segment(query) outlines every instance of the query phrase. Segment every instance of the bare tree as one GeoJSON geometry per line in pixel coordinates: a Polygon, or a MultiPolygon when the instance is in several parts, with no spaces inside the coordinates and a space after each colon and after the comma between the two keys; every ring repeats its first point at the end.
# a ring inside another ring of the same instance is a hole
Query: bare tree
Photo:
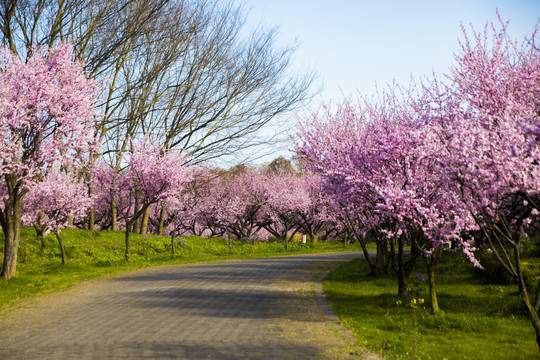
{"type": "Polygon", "coordinates": [[[85,62],[89,76],[104,79],[105,87],[100,110],[104,116],[96,130],[96,135],[103,143],[102,155],[120,172],[123,154],[130,139],[151,134],[164,138],[166,148],[183,149],[193,162],[202,162],[218,158],[258,144],[258,132],[280,115],[295,109],[307,97],[314,75],[310,73],[296,75],[290,73],[290,60],[295,50],[294,46],[279,47],[277,43],[277,29],[256,29],[249,33],[244,29],[246,13],[240,5],[213,0],[4,0],[0,5],[0,42],[22,57],[27,56],[37,46],[51,46],[58,42],[71,41],[79,58],[85,62]]]}
{"type": "Polygon", "coordinates": [[[215,158],[252,144],[244,137],[254,134],[279,114],[292,110],[308,96],[308,90],[314,76],[310,73],[294,76],[289,73],[289,63],[295,47],[277,48],[277,29],[264,30],[257,29],[248,34],[244,31],[246,12],[234,3],[223,4],[214,0],[4,0],[0,6],[0,42],[22,57],[26,56],[37,46],[51,46],[60,41],[71,41],[79,57],[84,60],[90,76],[106,79],[106,92],[101,107],[105,116],[96,134],[106,140],[108,151],[123,152],[125,138],[151,132],[165,136],[167,147],[183,149],[199,161],[215,158]]]}

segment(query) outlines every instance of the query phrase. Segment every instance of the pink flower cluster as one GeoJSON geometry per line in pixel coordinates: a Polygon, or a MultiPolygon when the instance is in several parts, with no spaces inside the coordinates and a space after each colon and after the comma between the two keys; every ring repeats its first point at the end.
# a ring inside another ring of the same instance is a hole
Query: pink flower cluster
{"type": "Polygon", "coordinates": [[[475,264],[479,265],[474,256],[475,242],[470,234],[487,229],[504,218],[514,233],[523,233],[530,224],[538,224],[538,202],[540,159],[538,140],[540,117],[540,52],[533,46],[535,34],[521,45],[507,38],[507,24],[501,23],[501,28],[487,26],[484,33],[473,32],[472,41],[466,35],[455,66],[445,82],[434,79],[428,83],[407,90],[394,86],[383,92],[379,103],[363,99],[359,105],[344,104],[335,112],[325,111],[301,122],[296,147],[298,154],[310,169],[324,178],[326,192],[334,197],[346,211],[352,212],[363,233],[375,229],[393,237],[421,232],[424,239],[423,248],[427,256],[437,247],[452,243],[462,249],[475,264]]]}

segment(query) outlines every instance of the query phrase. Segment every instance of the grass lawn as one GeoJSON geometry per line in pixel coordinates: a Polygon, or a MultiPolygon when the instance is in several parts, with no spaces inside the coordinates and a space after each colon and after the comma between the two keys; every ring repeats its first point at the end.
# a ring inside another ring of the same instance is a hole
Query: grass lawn
{"type": "Polygon", "coordinates": [[[479,270],[475,269],[460,255],[447,253],[437,270],[437,288],[439,303],[442,313],[436,316],[430,314],[428,307],[429,286],[416,278],[415,273],[426,274],[423,261],[417,262],[417,268],[409,279],[409,287],[418,291],[418,296],[402,299],[397,296],[397,281],[394,276],[371,277],[365,260],[356,260],[345,264],[328,275],[324,282],[324,290],[330,303],[341,323],[352,330],[361,345],[381,353],[387,359],[536,359],[540,357],[532,325],[526,316],[516,285],[500,285],[495,283],[479,270]],[[411,306],[412,298],[416,298],[416,305],[411,306]]]}
{"type": "MultiPolygon", "coordinates": [[[[133,234],[131,238],[133,263],[129,263],[124,260],[124,231],[87,231],[66,229],[62,231],[62,237],[66,250],[68,264],[61,265],[59,245],[55,237],[50,235],[43,239],[36,236],[33,228],[22,228],[16,277],[10,280],[0,279],[0,313],[9,309],[21,299],[56,291],[72,286],[82,281],[89,279],[150,266],[174,264],[180,264],[296,254],[349,250],[359,250],[359,246],[351,245],[344,247],[341,243],[327,242],[314,244],[294,242],[289,244],[289,250],[285,249],[283,244],[275,242],[258,242],[254,244],[236,241],[231,252],[223,239],[207,239],[193,236],[180,243],[176,241],[176,255],[171,254],[170,238],[151,235],[143,235],[133,234]]],[[[3,259],[3,236],[0,231],[0,255],[3,259]]]]}

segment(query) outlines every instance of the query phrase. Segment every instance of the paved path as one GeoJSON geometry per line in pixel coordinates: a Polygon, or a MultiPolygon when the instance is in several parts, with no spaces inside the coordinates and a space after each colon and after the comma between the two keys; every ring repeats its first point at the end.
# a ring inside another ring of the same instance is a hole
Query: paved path
{"type": "Polygon", "coordinates": [[[91,281],[54,296],[46,296],[32,305],[15,310],[0,319],[0,359],[293,359],[354,359],[361,356],[348,338],[326,319],[316,299],[314,282],[326,271],[336,265],[335,261],[356,258],[360,253],[334,253],[179,266],[170,266],[143,270],[105,280],[91,281]]]}

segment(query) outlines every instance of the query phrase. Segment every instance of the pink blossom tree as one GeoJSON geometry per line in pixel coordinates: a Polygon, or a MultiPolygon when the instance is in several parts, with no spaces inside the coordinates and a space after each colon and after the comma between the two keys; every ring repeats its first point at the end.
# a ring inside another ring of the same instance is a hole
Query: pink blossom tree
{"type": "Polygon", "coordinates": [[[213,223],[223,229],[229,241],[229,246],[232,246],[232,238],[241,239],[251,239],[257,236],[262,227],[261,221],[262,209],[264,205],[268,200],[269,194],[268,184],[265,180],[265,174],[248,168],[238,174],[227,174],[221,177],[214,194],[215,198],[214,206],[208,210],[213,218],[213,223]]]}
{"type": "Polygon", "coordinates": [[[539,221],[540,155],[537,131],[540,120],[540,52],[535,45],[536,30],[529,39],[521,43],[508,37],[508,24],[499,19],[500,27],[489,23],[482,32],[465,32],[456,66],[452,70],[452,85],[445,87],[437,83],[429,89],[430,100],[424,104],[427,119],[437,124],[437,139],[445,150],[441,155],[448,165],[446,170],[459,192],[463,206],[470,211],[494,255],[516,282],[523,301],[536,332],[537,342],[540,348],[540,281],[536,286],[534,298],[526,286],[521,258],[523,243],[530,224],[539,221]]]}
{"type": "Polygon", "coordinates": [[[36,49],[28,59],[21,59],[14,56],[6,49],[0,50],[0,155],[2,159],[0,170],[6,192],[3,199],[4,205],[0,212],[0,221],[5,237],[4,258],[1,276],[7,278],[15,277],[21,222],[23,200],[30,187],[41,180],[48,167],[59,164],[67,168],[78,162],[83,164],[89,157],[87,153],[95,148],[93,133],[95,126],[95,110],[94,105],[99,87],[96,82],[88,79],[81,64],[73,60],[71,45],[60,45],[52,49],[36,49]]]}
{"type": "Polygon", "coordinates": [[[267,190],[268,197],[263,205],[260,221],[263,227],[271,234],[284,243],[287,250],[289,242],[300,229],[298,222],[298,214],[308,208],[310,204],[309,193],[306,184],[306,178],[297,175],[283,174],[264,174],[258,179],[267,190]]]}
{"type": "Polygon", "coordinates": [[[471,39],[466,32],[456,64],[446,86],[436,80],[419,90],[419,97],[402,103],[393,95],[384,100],[387,106],[375,107],[369,104],[358,112],[345,107],[325,121],[316,118],[306,121],[300,132],[299,154],[325,179],[325,186],[343,205],[352,206],[364,233],[369,229],[377,229],[392,237],[408,237],[420,246],[430,273],[430,292],[432,273],[440,247],[451,242],[458,245],[475,264],[473,240],[463,235],[478,228],[496,257],[517,282],[520,293],[537,334],[537,341],[540,347],[540,282],[536,287],[535,299],[531,298],[524,279],[520,256],[526,232],[538,221],[540,165],[538,141],[540,108],[540,52],[535,44],[536,31],[521,44],[507,36],[507,23],[501,22],[500,29],[489,23],[482,34],[473,30],[471,39]]]}
{"type": "Polygon", "coordinates": [[[133,142],[131,151],[126,154],[126,160],[127,167],[120,173],[115,182],[108,182],[115,187],[109,190],[112,198],[116,204],[125,204],[119,207],[119,212],[123,213],[125,221],[125,254],[126,260],[131,261],[131,245],[130,236],[134,225],[144,212],[151,206],[158,203],[168,196],[182,191],[190,179],[190,174],[185,164],[185,160],[178,152],[164,151],[161,142],[147,138],[140,142],[133,142]]]}
{"type": "Polygon", "coordinates": [[[24,197],[22,222],[33,226],[36,222],[40,222],[37,225],[45,229],[44,236],[49,232],[53,231],[60,245],[62,263],[67,264],[67,258],[64,245],[60,233],[62,229],[68,226],[68,222],[71,218],[76,221],[85,218],[87,211],[93,204],[92,198],[88,194],[88,185],[78,180],[76,175],[61,173],[59,169],[53,168],[45,177],[42,181],[33,184],[29,189],[28,194],[24,197]]]}
{"type": "MultiPolygon", "coordinates": [[[[326,189],[336,197],[336,201],[343,205],[351,226],[361,226],[355,230],[364,236],[385,234],[390,241],[390,260],[396,271],[398,282],[398,294],[407,296],[407,274],[412,269],[416,256],[423,255],[428,266],[430,279],[430,290],[433,312],[439,312],[435,289],[434,270],[442,246],[456,240],[465,253],[472,254],[471,243],[461,239],[462,232],[468,230],[471,222],[467,212],[455,200],[454,192],[441,174],[440,168],[445,165],[439,161],[440,149],[431,142],[426,142],[430,137],[430,130],[419,119],[407,98],[403,99],[391,90],[384,94],[383,105],[365,102],[359,112],[346,105],[335,115],[329,116],[326,121],[315,120],[303,129],[304,144],[299,149],[299,153],[310,163],[312,168],[326,178],[326,189]],[[405,263],[403,249],[406,241],[410,243],[413,251],[410,260],[405,263]],[[394,238],[397,242],[397,259],[394,260],[394,238]],[[327,143],[322,145],[314,139],[325,139],[327,143]]],[[[386,239],[379,237],[378,245],[384,244],[386,239]]],[[[372,269],[379,266],[370,262],[372,269]]]]}
{"type": "Polygon", "coordinates": [[[155,211],[164,211],[164,228],[171,238],[171,249],[174,255],[175,250],[174,243],[176,237],[188,235],[195,235],[202,236],[209,232],[210,238],[221,234],[221,229],[213,227],[211,221],[212,217],[211,212],[215,203],[215,198],[214,194],[219,180],[216,172],[202,167],[192,168],[190,178],[183,190],[169,195],[158,208],[157,206],[155,211]]]}
{"type": "Polygon", "coordinates": [[[116,171],[115,167],[109,165],[101,161],[97,161],[92,168],[92,185],[94,196],[94,214],[96,223],[99,223],[101,229],[107,229],[118,230],[118,223],[125,224],[125,219],[122,214],[130,213],[130,208],[132,205],[129,201],[129,188],[117,186],[120,184],[123,174],[116,171]],[[120,213],[120,218],[115,214],[120,213]]]}
{"type": "MultiPolygon", "coordinates": [[[[390,114],[377,114],[374,107],[354,107],[346,102],[334,112],[327,110],[322,114],[317,114],[300,124],[299,141],[297,152],[310,170],[320,175],[323,180],[323,190],[334,198],[335,208],[334,213],[339,215],[342,225],[362,246],[364,254],[374,276],[385,271],[388,257],[387,236],[381,232],[391,225],[379,205],[385,200],[380,193],[380,185],[386,175],[383,169],[389,168],[379,153],[379,135],[385,136],[391,129],[391,123],[384,119],[390,114]],[[367,242],[371,240],[377,240],[377,255],[374,260],[367,249],[367,242]],[[389,127],[385,131],[384,126],[389,127]]],[[[405,294],[407,287],[405,283],[400,287],[400,293],[405,294]]],[[[403,271],[401,278],[405,279],[403,271]]]]}
{"type": "Polygon", "coordinates": [[[305,190],[307,194],[308,201],[306,205],[296,211],[296,222],[301,231],[310,237],[311,242],[315,243],[319,241],[321,235],[327,231],[329,227],[337,229],[335,210],[335,205],[331,197],[323,191],[322,179],[316,174],[310,173],[306,173],[301,178],[304,183],[305,190]]]}

